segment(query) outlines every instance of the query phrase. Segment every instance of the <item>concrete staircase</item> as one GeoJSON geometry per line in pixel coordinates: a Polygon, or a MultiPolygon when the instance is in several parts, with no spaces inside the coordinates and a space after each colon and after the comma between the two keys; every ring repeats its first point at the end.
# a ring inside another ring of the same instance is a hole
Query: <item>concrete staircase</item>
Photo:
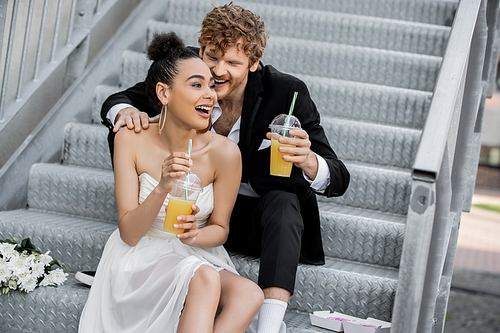
{"type": "MultiPolygon", "coordinates": [[[[262,16],[270,36],[262,62],[299,77],[305,81],[322,117],[322,123],[332,146],[351,172],[351,185],[343,197],[330,199],[319,197],[326,264],[322,266],[300,265],[297,275],[296,291],[290,300],[286,319],[288,332],[330,332],[310,325],[308,313],[318,310],[336,311],[363,318],[368,316],[391,322],[392,317],[411,188],[411,168],[429,106],[457,3],[448,1],[360,0],[261,1],[255,0],[236,3],[262,16]]],[[[66,264],[70,273],[69,281],[58,288],[39,288],[27,295],[14,293],[0,302],[0,332],[76,332],[79,318],[89,290],[73,278],[77,270],[95,270],[108,236],[117,228],[113,176],[106,139],[107,129],[101,125],[99,113],[102,102],[110,93],[128,87],[145,78],[149,63],[144,54],[130,50],[123,53],[119,87],[102,85],[96,88],[91,123],[69,122],[65,128],[61,164],[38,163],[31,167],[27,209],[0,212],[0,239],[29,236],[36,246],[51,253],[66,264]]],[[[205,13],[221,1],[177,0],[170,1],[165,21],[149,21],[144,34],[145,41],[158,31],[176,31],[188,45],[197,45],[196,34],[205,13]]],[[[233,260],[241,275],[257,280],[258,259],[232,253],[233,260]]]]}

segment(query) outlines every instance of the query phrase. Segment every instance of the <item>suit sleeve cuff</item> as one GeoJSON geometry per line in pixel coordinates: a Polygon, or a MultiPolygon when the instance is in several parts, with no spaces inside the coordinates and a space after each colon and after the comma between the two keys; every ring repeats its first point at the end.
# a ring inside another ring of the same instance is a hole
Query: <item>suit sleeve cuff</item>
{"type": "Polygon", "coordinates": [[[107,120],[114,126],[116,117],[119,112],[120,111],[125,108],[129,107],[133,107],[132,105],[125,103],[119,103],[110,108],[107,114],[106,115],[107,120]]]}
{"type": "Polygon", "coordinates": [[[303,171],[303,176],[310,185],[313,190],[319,193],[324,193],[325,190],[330,183],[330,172],[327,164],[324,158],[314,152],[318,162],[318,169],[317,174],[314,180],[311,180],[303,171]]]}

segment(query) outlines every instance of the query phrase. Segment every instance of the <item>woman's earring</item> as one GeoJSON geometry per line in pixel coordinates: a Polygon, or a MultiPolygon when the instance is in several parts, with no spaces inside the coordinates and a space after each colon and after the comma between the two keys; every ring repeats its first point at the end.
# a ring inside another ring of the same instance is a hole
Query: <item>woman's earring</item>
{"type": "Polygon", "coordinates": [[[196,132],[199,134],[202,134],[206,132],[211,129],[212,125],[212,116],[210,113],[209,122],[208,126],[204,129],[196,132]]]}
{"type": "Polygon", "coordinates": [[[167,106],[168,105],[164,104],[161,109],[159,123],[159,128],[158,135],[161,135],[163,129],[165,125],[167,113],[167,106]]]}

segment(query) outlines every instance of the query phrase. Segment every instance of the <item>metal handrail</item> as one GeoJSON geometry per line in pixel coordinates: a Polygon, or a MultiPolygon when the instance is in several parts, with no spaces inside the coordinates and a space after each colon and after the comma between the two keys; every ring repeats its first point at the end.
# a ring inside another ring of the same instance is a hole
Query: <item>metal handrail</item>
{"type": "Polygon", "coordinates": [[[107,8],[119,0],[71,0],[70,5],[64,0],[43,0],[43,9],[33,13],[37,0],[30,0],[27,17],[20,15],[20,0],[12,0],[11,10],[7,12],[7,4],[0,5],[0,30],[2,39],[4,29],[7,29],[7,48],[5,52],[5,59],[3,64],[3,74],[0,80],[0,130],[5,127],[7,122],[16,114],[43,83],[72,52],[77,50],[88,34],[91,27],[75,23],[79,21],[93,22],[81,16],[101,16],[103,4],[107,8]],[[48,40],[50,52],[47,62],[42,61],[42,47],[44,43],[45,31],[53,29],[52,37],[48,40]],[[14,41],[24,39],[21,52],[22,56],[19,66],[12,61],[16,50],[14,41]],[[10,86],[15,86],[14,99],[10,99],[10,86]],[[30,70],[33,72],[32,77],[26,80],[24,74],[30,70]],[[14,84],[11,83],[13,74],[18,72],[19,76],[14,84]],[[30,38],[30,32],[37,32],[39,39],[30,38]],[[48,20],[47,16],[52,14],[56,16],[54,20],[48,20]],[[65,40],[59,44],[60,35],[65,36],[65,40]],[[56,13],[48,8],[58,7],[56,13]],[[19,22],[25,20],[24,26],[20,27],[19,22]],[[5,26],[10,18],[10,27],[5,26]],[[24,31],[24,37],[17,36],[24,31]],[[39,24],[32,25],[36,19],[39,24]],[[16,27],[21,31],[16,34],[16,27]],[[34,59],[31,63],[30,58],[34,59]]]}
{"type": "Polygon", "coordinates": [[[412,176],[414,180],[420,180],[426,182],[435,182],[438,177],[453,118],[453,113],[460,108],[459,101],[460,92],[463,88],[463,79],[466,74],[468,57],[481,0],[473,1],[460,1],[445,52],[431,102],[427,119],[423,131],[412,169],[412,176]]]}
{"type": "Polygon", "coordinates": [[[456,150],[463,149],[462,144],[471,140],[481,96],[470,96],[476,88],[482,90],[483,84],[480,78],[483,72],[484,54],[479,65],[474,57],[481,57],[480,52],[471,53],[471,48],[477,43],[478,35],[485,32],[478,28],[478,24],[484,24],[484,9],[485,3],[480,0],[467,0],[459,3],[435,87],[430,107],[412,169],[412,188],[408,213],[393,316],[391,332],[402,333],[431,332],[434,326],[435,332],[440,332],[444,318],[435,312],[442,312],[446,308],[446,304],[438,303],[438,290],[445,290],[447,300],[449,287],[443,285],[442,271],[450,251],[449,243],[453,243],[457,217],[461,213],[452,209],[453,202],[464,195],[464,180],[459,184],[451,184],[458,174],[462,175],[467,167],[467,156],[456,150]]]}

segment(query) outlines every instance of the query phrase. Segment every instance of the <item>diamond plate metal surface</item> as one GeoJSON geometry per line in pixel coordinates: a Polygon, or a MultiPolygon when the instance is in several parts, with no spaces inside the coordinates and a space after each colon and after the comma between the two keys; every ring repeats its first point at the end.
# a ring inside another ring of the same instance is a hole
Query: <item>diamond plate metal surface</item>
{"type": "Polygon", "coordinates": [[[269,42],[263,57],[263,62],[267,64],[275,64],[279,70],[289,73],[303,74],[382,85],[427,91],[433,90],[441,61],[440,57],[427,56],[353,46],[301,40],[301,44],[294,39],[282,37],[276,37],[269,42]],[[295,55],[290,58],[290,54],[295,55]]]}
{"type": "Polygon", "coordinates": [[[28,204],[30,208],[84,217],[87,218],[111,221],[117,221],[117,213],[114,190],[114,179],[112,171],[70,166],[65,166],[54,164],[36,164],[31,167],[28,195],[28,204]]]}
{"type": "Polygon", "coordinates": [[[392,222],[376,219],[345,214],[321,212],[321,227],[323,247],[326,255],[331,257],[397,268],[400,262],[403,242],[405,225],[402,223],[392,222]]]}
{"type": "MultiPolygon", "coordinates": [[[[239,5],[257,14],[264,20],[266,29],[271,36],[283,36],[308,40],[322,41],[332,43],[360,46],[406,52],[442,56],[450,31],[449,27],[411,22],[382,20],[368,16],[356,16],[342,13],[304,8],[299,9],[287,6],[278,6],[269,4],[255,3],[251,1],[239,1],[239,5]]],[[[210,4],[219,5],[226,3],[222,1],[190,0],[171,1],[167,15],[166,22],[197,26],[203,19],[206,13],[212,9],[210,4]]]]}
{"type": "Polygon", "coordinates": [[[411,177],[409,172],[397,170],[393,170],[351,163],[345,163],[351,175],[349,187],[345,194],[341,197],[327,198],[321,196],[317,196],[318,200],[323,204],[327,205],[331,203],[338,205],[344,205],[366,209],[405,215],[407,212],[409,202],[411,177]]]}
{"type": "Polygon", "coordinates": [[[121,71],[120,76],[120,83],[122,88],[125,89],[130,87],[136,84],[137,82],[144,81],[151,63],[144,53],[139,53],[126,50],[123,54],[122,61],[121,71]]]}
{"type": "Polygon", "coordinates": [[[2,302],[0,302],[0,331],[5,332],[31,332],[48,333],[77,332],[80,315],[87,298],[89,288],[81,284],[74,279],[74,275],[70,275],[65,283],[57,288],[51,287],[39,287],[30,293],[26,294],[18,292],[11,292],[9,297],[2,295],[2,302]]]}
{"type": "MultiPolygon", "coordinates": [[[[264,64],[273,64],[281,71],[300,75],[301,74],[382,85],[427,91],[433,90],[441,60],[440,57],[422,55],[367,48],[354,46],[302,40],[298,44],[296,39],[276,36],[267,43],[263,59],[264,64]]],[[[149,62],[143,54],[132,55],[128,51],[124,53],[125,62],[130,64],[130,69],[122,69],[122,82],[125,87],[144,79],[144,74],[149,66],[149,62]],[[134,73],[134,80],[129,80],[134,73]]],[[[182,36],[189,32],[175,30],[182,36]]],[[[186,28],[192,32],[191,28],[186,28]]]]}
{"type": "MultiPolygon", "coordinates": [[[[397,270],[386,269],[379,267],[359,264],[326,258],[327,262],[324,266],[299,265],[296,280],[294,293],[289,301],[289,309],[309,313],[313,311],[324,310],[337,311],[362,318],[371,317],[383,320],[390,321],[394,300],[397,281],[397,270]]],[[[256,281],[258,277],[259,259],[232,253],[231,257],[238,271],[241,275],[256,281]]]]}
{"type": "Polygon", "coordinates": [[[323,117],[322,124],[329,140],[337,153],[342,160],[357,161],[383,165],[394,166],[404,168],[410,168],[412,164],[418,145],[420,139],[421,131],[396,127],[359,122],[327,117],[323,117]]]}
{"type": "Polygon", "coordinates": [[[347,81],[304,75],[298,75],[307,85],[320,113],[325,116],[339,117],[361,121],[419,129],[423,127],[432,96],[431,92],[412,90],[347,81]]]}
{"type": "Polygon", "coordinates": [[[390,0],[352,0],[348,1],[340,0],[311,0],[307,1],[297,0],[245,0],[249,2],[271,4],[298,8],[319,10],[370,16],[393,19],[451,26],[455,11],[457,7],[457,2],[453,1],[412,1],[390,0]]]}
{"type": "Polygon", "coordinates": [[[108,170],[112,170],[111,159],[107,139],[108,132],[107,128],[101,125],[95,125],[79,123],[68,123],[65,128],[63,155],[63,164],[78,166],[82,166],[108,170]]]}
{"type": "Polygon", "coordinates": [[[64,263],[70,272],[75,272],[81,270],[95,270],[99,262],[104,246],[110,235],[117,227],[117,223],[112,223],[79,218],[74,216],[61,215],[31,210],[0,211],[0,239],[13,238],[23,239],[29,237],[41,252],[50,251],[51,255],[64,263]]]}

